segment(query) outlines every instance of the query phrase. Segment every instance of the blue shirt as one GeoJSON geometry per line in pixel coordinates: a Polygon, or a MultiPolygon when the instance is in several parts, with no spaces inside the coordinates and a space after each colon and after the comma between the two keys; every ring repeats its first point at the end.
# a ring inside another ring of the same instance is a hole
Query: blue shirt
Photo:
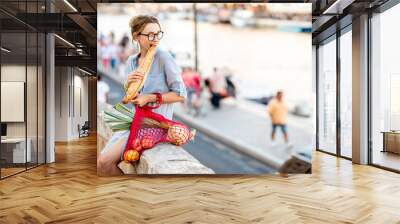
{"type": "MultiPolygon", "coordinates": [[[[181,75],[183,70],[179,67],[176,63],[173,57],[168,52],[163,50],[158,47],[149,73],[148,74],[143,87],[140,92],[141,93],[146,94],[158,92],[159,93],[176,92],[178,95],[186,98],[187,94],[185,86],[181,75]]],[[[160,114],[169,119],[172,119],[173,114],[174,106],[173,104],[162,104],[159,108],[152,110],[155,112],[160,114]]],[[[127,61],[126,76],[133,71],[137,69],[138,65],[137,60],[137,54],[129,57],[127,61]]]]}

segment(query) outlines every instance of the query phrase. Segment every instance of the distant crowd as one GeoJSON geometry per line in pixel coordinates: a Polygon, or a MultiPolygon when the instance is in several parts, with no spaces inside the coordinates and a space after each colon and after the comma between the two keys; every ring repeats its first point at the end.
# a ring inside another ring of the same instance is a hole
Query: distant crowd
{"type": "MultiPolygon", "coordinates": [[[[202,105],[202,95],[204,88],[208,91],[210,96],[209,101],[214,109],[218,109],[220,106],[220,101],[225,98],[230,97],[236,97],[236,87],[232,80],[232,72],[227,68],[214,68],[212,73],[206,78],[192,67],[190,66],[184,66],[182,69],[182,77],[187,89],[188,97],[185,106],[187,112],[196,115],[200,114],[202,105]]],[[[110,75],[116,75],[124,78],[128,75],[125,74],[126,64],[125,64],[129,56],[137,53],[137,49],[132,44],[128,35],[124,35],[119,41],[115,41],[115,36],[112,32],[106,35],[101,33],[98,39],[98,65],[100,70],[110,75]]],[[[103,102],[107,102],[109,88],[105,82],[101,80],[99,91],[99,98],[103,102]]],[[[173,57],[175,57],[174,53],[170,52],[173,57]]]]}

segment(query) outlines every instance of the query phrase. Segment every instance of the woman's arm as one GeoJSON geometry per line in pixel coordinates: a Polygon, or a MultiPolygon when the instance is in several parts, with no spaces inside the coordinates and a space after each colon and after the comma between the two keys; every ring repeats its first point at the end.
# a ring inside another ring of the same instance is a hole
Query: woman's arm
{"type": "Polygon", "coordinates": [[[163,65],[166,77],[167,84],[170,92],[166,93],[166,99],[163,101],[170,102],[182,102],[186,99],[187,93],[186,88],[182,78],[182,72],[181,68],[177,65],[175,61],[169,53],[166,53],[162,54],[163,65]]]}
{"type": "MultiPolygon", "coordinates": [[[[186,97],[180,96],[175,92],[172,91],[167,93],[162,94],[162,103],[166,103],[167,104],[169,103],[184,102],[185,98],[186,97]]],[[[157,96],[153,94],[151,94],[154,96],[157,96]]]]}
{"type": "MultiPolygon", "coordinates": [[[[141,107],[147,104],[148,103],[156,102],[157,100],[157,96],[154,94],[141,94],[133,100],[131,102],[141,107]]],[[[179,96],[176,92],[170,91],[172,92],[169,92],[162,94],[162,104],[167,104],[179,102],[182,102],[186,99],[182,96],[179,96]]]]}

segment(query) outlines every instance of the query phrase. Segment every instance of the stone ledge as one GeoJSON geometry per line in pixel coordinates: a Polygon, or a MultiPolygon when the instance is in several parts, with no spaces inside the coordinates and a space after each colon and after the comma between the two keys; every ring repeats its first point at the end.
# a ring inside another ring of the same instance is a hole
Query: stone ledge
{"type": "Polygon", "coordinates": [[[210,169],[201,164],[201,163],[182,148],[171,144],[162,143],[157,145],[153,148],[145,151],[142,154],[139,162],[136,166],[136,173],[139,174],[214,174],[214,172],[210,169]]]}
{"type": "MultiPolygon", "coordinates": [[[[181,147],[165,143],[160,143],[153,148],[143,152],[138,163],[134,165],[124,162],[119,162],[118,167],[126,174],[214,174],[214,171],[202,164],[190,154],[181,147]]],[[[106,104],[98,104],[98,114],[97,118],[98,126],[98,154],[112,136],[112,132],[103,119],[102,112],[105,109],[111,109],[111,106],[106,104]]]]}

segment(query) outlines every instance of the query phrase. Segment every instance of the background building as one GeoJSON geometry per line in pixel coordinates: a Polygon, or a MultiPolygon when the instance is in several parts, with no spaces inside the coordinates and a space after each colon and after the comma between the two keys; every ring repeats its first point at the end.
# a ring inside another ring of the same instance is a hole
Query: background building
{"type": "Polygon", "coordinates": [[[59,141],[68,141],[80,138],[78,129],[88,120],[92,132],[96,130],[96,93],[96,41],[91,41],[90,36],[96,37],[96,4],[88,2],[78,4],[74,6],[65,1],[5,1],[0,2],[0,35],[1,55],[0,59],[1,73],[1,118],[2,140],[0,147],[0,168],[1,178],[35,167],[42,164],[55,162],[55,149],[54,142],[59,141]]]}
{"type": "Polygon", "coordinates": [[[400,168],[400,157],[399,153],[400,143],[400,120],[399,116],[400,108],[399,98],[400,94],[400,68],[396,60],[396,52],[400,51],[400,46],[397,42],[400,36],[399,28],[396,24],[400,17],[400,5],[393,1],[360,2],[356,1],[316,1],[313,5],[314,10],[313,25],[313,55],[317,92],[317,128],[316,149],[321,151],[351,160],[355,163],[372,165],[399,172],[400,168]]]}

